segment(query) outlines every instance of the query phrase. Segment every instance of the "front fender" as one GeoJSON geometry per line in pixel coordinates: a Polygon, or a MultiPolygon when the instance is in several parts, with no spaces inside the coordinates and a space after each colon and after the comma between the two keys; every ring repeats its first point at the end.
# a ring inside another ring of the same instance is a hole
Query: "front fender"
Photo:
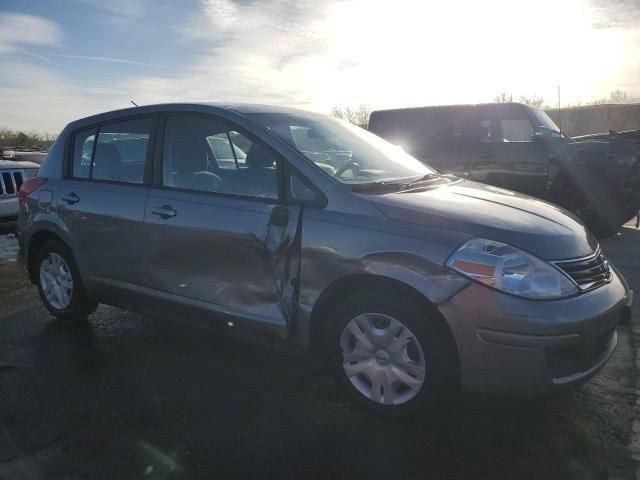
{"type": "Polygon", "coordinates": [[[411,287],[435,305],[444,302],[467,285],[470,281],[440,265],[435,264],[418,255],[399,252],[388,252],[371,254],[364,257],[362,261],[366,273],[394,280],[411,287]]]}
{"type": "MultiPolygon", "coordinates": [[[[313,335],[312,330],[319,311],[330,308],[344,295],[363,289],[378,288],[382,285],[406,287],[437,307],[466,286],[469,281],[444,267],[445,262],[455,248],[469,237],[461,234],[458,240],[451,239],[447,242],[441,242],[437,232],[422,238],[375,230],[362,229],[352,225],[342,225],[339,232],[327,227],[326,223],[307,219],[303,224],[303,241],[300,284],[296,322],[295,342],[308,345],[313,335]],[[387,250],[392,244],[394,251],[387,250]]],[[[369,228],[376,228],[376,220],[370,219],[369,228]]],[[[384,219],[384,224],[388,229],[392,224],[384,219]]],[[[412,227],[402,225],[406,229],[412,227]]]]}

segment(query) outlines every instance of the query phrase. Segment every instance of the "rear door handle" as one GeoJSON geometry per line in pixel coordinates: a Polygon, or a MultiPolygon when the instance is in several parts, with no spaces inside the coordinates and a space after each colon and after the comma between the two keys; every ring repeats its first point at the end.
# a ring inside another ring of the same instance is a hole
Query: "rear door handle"
{"type": "Polygon", "coordinates": [[[174,209],[169,205],[164,205],[160,207],[155,207],[151,209],[151,213],[155,215],[157,215],[164,219],[168,219],[169,218],[174,217],[177,215],[177,211],[174,209]]]}
{"type": "Polygon", "coordinates": [[[478,153],[476,156],[479,158],[485,159],[490,158],[493,156],[491,153],[485,152],[481,152],[483,153],[478,153]]]}
{"type": "Polygon", "coordinates": [[[72,193],[67,194],[62,196],[61,199],[71,205],[76,203],[79,202],[80,198],[77,194],[72,192],[72,193]]]}

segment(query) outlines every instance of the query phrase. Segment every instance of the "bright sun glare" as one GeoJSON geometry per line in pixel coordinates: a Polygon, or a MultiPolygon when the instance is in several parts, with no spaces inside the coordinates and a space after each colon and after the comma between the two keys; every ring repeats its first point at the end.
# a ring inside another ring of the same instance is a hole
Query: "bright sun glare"
{"type": "Polygon", "coordinates": [[[393,0],[263,0],[252,2],[233,0],[201,0],[189,8],[178,2],[157,9],[158,16],[149,21],[151,32],[140,28],[140,20],[155,2],[118,0],[109,10],[99,9],[85,23],[97,48],[87,49],[84,33],[71,25],[88,5],[69,2],[67,20],[33,14],[0,12],[0,54],[3,65],[0,80],[3,118],[11,118],[13,128],[57,131],[71,119],[129,105],[131,97],[140,104],[180,101],[223,101],[287,105],[327,113],[335,106],[353,108],[364,103],[373,109],[430,105],[490,102],[500,93],[542,98],[547,105],[557,105],[557,87],[561,87],[562,105],[584,103],[608,97],[614,90],[622,90],[632,98],[640,98],[640,33],[637,0],[620,0],[611,4],[604,0],[542,0],[527,2],[520,0],[393,0]],[[174,50],[161,49],[149,36],[156,35],[174,50]]]}
{"type": "Polygon", "coordinates": [[[588,101],[615,88],[611,77],[613,73],[624,71],[625,63],[634,56],[625,37],[638,36],[637,31],[596,29],[592,11],[580,0],[542,0],[536,3],[495,0],[488,1],[442,2],[398,0],[391,3],[360,0],[334,5],[327,23],[328,58],[345,58],[345,66],[336,74],[327,75],[316,80],[326,86],[322,103],[349,104],[378,102],[380,106],[414,105],[489,101],[499,91],[511,92],[515,95],[541,95],[550,104],[556,103],[557,84],[567,101],[588,101]]]}

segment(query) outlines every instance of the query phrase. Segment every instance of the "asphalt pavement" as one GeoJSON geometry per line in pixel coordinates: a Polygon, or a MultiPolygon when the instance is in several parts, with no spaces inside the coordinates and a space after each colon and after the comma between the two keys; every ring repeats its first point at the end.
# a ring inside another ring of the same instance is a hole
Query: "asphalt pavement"
{"type": "MultiPolygon", "coordinates": [[[[559,396],[535,400],[466,394],[444,415],[434,418],[395,420],[363,412],[340,393],[331,378],[306,357],[236,340],[226,334],[101,306],[86,325],[76,326],[54,321],[39,301],[36,289],[27,281],[14,237],[0,237],[0,479],[227,479],[234,478],[329,479],[481,478],[556,479],[637,478],[633,447],[638,432],[638,375],[629,327],[619,327],[619,345],[611,361],[590,383],[559,396]]],[[[605,252],[640,293],[640,230],[624,229],[622,235],[604,242],[605,252]]]]}

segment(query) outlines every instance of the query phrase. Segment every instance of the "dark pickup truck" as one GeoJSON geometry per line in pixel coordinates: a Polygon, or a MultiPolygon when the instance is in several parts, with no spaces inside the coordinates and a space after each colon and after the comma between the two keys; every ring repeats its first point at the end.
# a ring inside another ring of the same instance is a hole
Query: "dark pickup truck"
{"type": "Polygon", "coordinates": [[[563,133],[544,111],[517,103],[488,104],[427,107],[376,111],[372,113],[368,129],[395,144],[399,145],[424,162],[443,171],[481,182],[521,192],[550,201],[576,214],[599,237],[611,236],[624,223],[635,216],[640,208],[640,132],[617,132],[571,139],[563,133]]]}

